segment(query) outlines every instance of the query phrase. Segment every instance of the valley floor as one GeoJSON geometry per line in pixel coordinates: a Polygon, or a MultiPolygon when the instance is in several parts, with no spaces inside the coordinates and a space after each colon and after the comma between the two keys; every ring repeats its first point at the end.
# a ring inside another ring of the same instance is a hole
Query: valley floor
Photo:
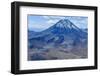
{"type": "Polygon", "coordinates": [[[58,49],[49,49],[49,50],[41,51],[41,50],[40,51],[36,49],[30,49],[28,53],[28,59],[30,62],[31,60],[81,59],[81,58],[87,58],[87,49],[81,49],[80,53],[79,50],[75,50],[73,51],[72,49],[71,51],[67,50],[65,51],[65,50],[58,50],[58,49]],[[75,52],[76,51],[76,52],[75,52]]]}

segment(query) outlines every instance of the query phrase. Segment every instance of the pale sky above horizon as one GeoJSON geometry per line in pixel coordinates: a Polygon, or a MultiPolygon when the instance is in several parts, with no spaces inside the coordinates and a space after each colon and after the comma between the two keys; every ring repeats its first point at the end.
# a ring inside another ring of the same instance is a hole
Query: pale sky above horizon
{"type": "Polygon", "coordinates": [[[28,15],[28,29],[31,30],[38,32],[42,31],[52,26],[57,22],[62,19],[68,19],[78,27],[81,28],[87,28],[88,24],[88,17],[78,16],[53,16],[39,15],[28,15]]]}

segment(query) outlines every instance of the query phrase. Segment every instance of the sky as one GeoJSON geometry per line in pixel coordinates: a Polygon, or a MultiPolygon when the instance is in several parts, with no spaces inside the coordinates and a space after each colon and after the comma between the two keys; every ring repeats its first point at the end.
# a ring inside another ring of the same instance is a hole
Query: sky
{"type": "Polygon", "coordinates": [[[82,28],[87,28],[88,22],[88,17],[78,16],[53,16],[49,15],[51,16],[43,15],[28,15],[28,29],[33,31],[38,32],[42,31],[52,26],[57,22],[62,19],[68,19],[69,20],[77,26],[77,27],[82,28]]]}

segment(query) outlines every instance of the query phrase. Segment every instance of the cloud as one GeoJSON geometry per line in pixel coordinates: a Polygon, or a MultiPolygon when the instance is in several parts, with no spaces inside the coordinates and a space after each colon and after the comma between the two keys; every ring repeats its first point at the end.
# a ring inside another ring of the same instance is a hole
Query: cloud
{"type": "Polygon", "coordinates": [[[67,17],[63,16],[43,16],[43,18],[48,19],[54,20],[57,19],[55,20],[60,19],[65,19],[67,17]]]}
{"type": "Polygon", "coordinates": [[[81,28],[87,28],[88,24],[88,17],[75,17],[77,18],[74,17],[69,20],[71,21],[77,26],[81,28]]]}
{"type": "Polygon", "coordinates": [[[49,24],[53,24],[59,21],[58,19],[53,20],[51,19],[46,22],[49,24]]]}
{"type": "Polygon", "coordinates": [[[49,16],[41,16],[45,19],[50,19],[49,16]]]}
{"type": "Polygon", "coordinates": [[[49,24],[53,24],[57,22],[61,19],[65,19],[65,17],[61,16],[43,16],[44,19],[46,19],[46,23],[49,24]]]}

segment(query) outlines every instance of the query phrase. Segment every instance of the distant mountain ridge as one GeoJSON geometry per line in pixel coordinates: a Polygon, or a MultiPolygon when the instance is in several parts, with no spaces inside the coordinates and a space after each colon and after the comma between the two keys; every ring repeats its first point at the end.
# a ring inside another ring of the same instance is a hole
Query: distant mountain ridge
{"type": "Polygon", "coordinates": [[[34,48],[32,47],[36,47],[40,46],[38,47],[43,48],[43,46],[48,45],[46,44],[50,45],[48,44],[52,45],[51,44],[54,46],[58,46],[67,44],[65,45],[73,44],[73,45],[77,44],[75,45],[82,43],[84,43],[84,46],[86,42],[87,44],[87,32],[85,32],[71,22],[70,20],[66,19],[62,19],[60,20],[55,24],[49,28],[41,32],[37,33],[33,32],[32,34],[32,31],[30,36],[30,31],[28,31],[29,37],[28,38],[30,46],[28,46],[34,48]],[[85,42],[82,42],[83,41],[85,42]]]}

